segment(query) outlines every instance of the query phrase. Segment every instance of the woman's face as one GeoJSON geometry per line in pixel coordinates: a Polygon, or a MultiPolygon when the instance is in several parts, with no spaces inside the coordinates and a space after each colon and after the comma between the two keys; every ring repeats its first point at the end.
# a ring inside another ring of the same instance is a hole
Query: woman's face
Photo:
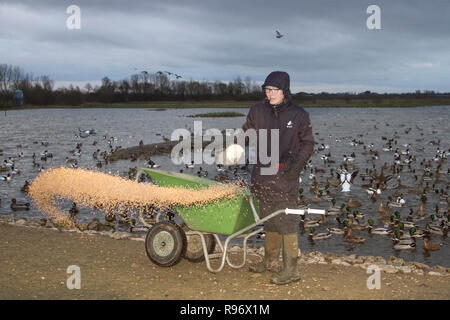
{"type": "Polygon", "coordinates": [[[272,86],[266,86],[265,89],[265,93],[267,97],[269,100],[270,104],[275,105],[281,104],[283,101],[284,97],[283,90],[280,89],[272,86]]]}

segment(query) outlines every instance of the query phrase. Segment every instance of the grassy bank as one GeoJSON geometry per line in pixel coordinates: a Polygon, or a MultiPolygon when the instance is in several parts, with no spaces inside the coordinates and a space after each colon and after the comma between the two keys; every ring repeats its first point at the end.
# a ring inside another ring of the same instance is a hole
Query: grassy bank
{"type": "MultiPolygon", "coordinates": [[[[38,109],[83,108],[143,108],[147,109],[158,108],[232,108],[247,108],[256,103],[258,101],[169,101],[159,101],[155,102],[147,102],[113,103],[109,104],[105,103],[91,103],[78,106],[68,106],[54,105],[40,106],[26,105],[22,107],[2,107],[0,110],[38,109]]],[[[374,99],[305,99],[294,101],[299,105],[307,108],[324,107],[372,107],[384,108],[407,107],[440,106],[450,106],[450,99],[380,99],[375,101],[374,99]]]]}

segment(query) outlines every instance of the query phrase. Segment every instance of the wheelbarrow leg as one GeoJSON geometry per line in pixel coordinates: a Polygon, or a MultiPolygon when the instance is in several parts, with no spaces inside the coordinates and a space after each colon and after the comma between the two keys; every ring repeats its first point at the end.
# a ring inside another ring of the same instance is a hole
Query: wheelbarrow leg
{"type": "Polygon", "coordinates": [[[241,268],[246,264],[247,250],[247,242],[249,238],[255,235],[263,230],[263,228],[261,228],[249,234],[244,237],[243,246],[243,260],[241,264],[239,265],[233,265],[230,261],[228,256],[227,254],[226,260],[228,265],[233,268],[241,268]]]}
{"type": "MultiPolygon", "coordinates": [[[[216,273],[220,272],[223,268],[225,264],[226,256],[226,249],[228,244],[226,241],[225,248],[223,247],[221,242],[217,235],[218,234],[213,234],[216,239],[216,241],[219,245],[220,249],[223,253],[218,257],[221,257],[221,263],[219,267],[220,268],[214,269],[212,268],[210,263],[210,255],[208,254],[207,249],[206,241],[202,232],[194,231],[189,231],[193,234],[199,235],[201,239],[204,254],[206,265],[209,271],[212,272],[216,273]]],[[[212,256],[216,255],[217,254],[213,254],[212,256]]]]}

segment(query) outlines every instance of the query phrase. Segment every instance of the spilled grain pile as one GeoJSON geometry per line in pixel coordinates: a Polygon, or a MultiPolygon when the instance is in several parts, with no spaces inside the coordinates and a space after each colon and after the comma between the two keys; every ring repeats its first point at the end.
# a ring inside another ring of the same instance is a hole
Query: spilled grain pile
{"type": "Polygon", "coordinates": [[[159,187],[155,185],[148,185],[104,173],[82,169],[61,168],[51,169],[41,172],[31,184],[29,194],[33,200],[33,204],[41,211],[46,214],[57,224],[65,227],[72,228],[76,226],[75,221],[69,218],[68,214],[60,209],[56,201],[61,200],[72,200],[80,206],[101,210],[105,212],[119,212],[133,207],[138,210],[143,210],[150,205],[156,208],[168,208],[178,205],[187,206],[205,204],[225,198],[231,198],[242,190],[240,184],[223,184],[199,190],[180,188],[159,187]]]}

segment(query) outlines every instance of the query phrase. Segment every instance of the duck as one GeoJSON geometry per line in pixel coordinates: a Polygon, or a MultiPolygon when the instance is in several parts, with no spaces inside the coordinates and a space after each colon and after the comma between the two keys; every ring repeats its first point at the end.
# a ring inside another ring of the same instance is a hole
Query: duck
{"type": "Polygon", "coordinates": [[[339,228],[327,228],[328,233],[335,234],[344,234],[344,230],[339,228]]]}
{"type": "Polygon", "coordinates": [[[153,161],[150,159],[147,163],[147,167],[152,168],[157,168],[161,166],[159,165],[158,165],[153,161]]]}
{"type": "Polygon", "coordinates": [[[409,229],[410,235],[410,237],[417,238],[421,238],[427,234],[423,231],[415,227],[413,227],[409,229]]]}
{"type": "Polygon", "coordinates": [[[364,225],[362,225],[358,223],[353,223],[353,222],[351,219],[348,224],[349,228],[356,230],[358,230],[363,231],[368,230],[369,226],[362,224],[364,225]]]}
{"type": "Polygon", "coordinates": [[[425,211],[424,213],[423,207],[424,205],[422,201],[421,203],[418,210],[416,214],[419,216],[423,217],[424,215],[425,217],[425,211]]]}
{"type": "MultiPolygon", "coordinates": [[[[188,169],[193,169],[195,166],[194,161],[191,161],[191,164],[185,164],[185,168],[188,169]]],[[[222,168],[222,164],[221,166],[220,164],[216,166],[217,169],[222,168]]]]}
{"type": "Polygon", "coordinates": [[[398,178],[398,184],[396,188],[399,189],[410,189],[410,187],[406,185],[403,185],[401,182],[400,178],[398,178]]]}
{"type": "Polygon", "coordinates": [[[418,189],[414,189],[410,188],[408,189],[408,193],[419,195],[422,194],[423,190],[423,185],[420,183],[418,187],[418,189]]]}
{"type": "Polygon", "coordinates": [[[403,194],[400,194],[399,198],[398,196],[396,201],[397,205],[399,205],[401,207],[405,206],[406,202],[404,198],[403,199],[403,194]]]}
{"type": "Polygon", "coordinates": [[[319,225],[319,223],[315,221],[309,221],[305,222],[305,220],[301,219],[299,223],[300,230],[301,228],[302,230],[306,228],[314,227],[318,227],[319,225]]]}
{"type": "Polygon", "coordinates": [[[13,159],[9,158],[7,161],[5,158],[4,163],[5,167],[9,168],[14,166],[15,165],[15,161],[13,159]]]}
{"type": "Polygon", "coordinates": [[[11,170],[10,173],[14,175],[16,175],[14,174],[20,175],[21,171],[17,169],[13,166],[12,168],[11,166],[11,170]]]}
{"type": "Polygon", "coordinates": [[[364,218],[366,216],[357,210],[354,210],[352,213],[354,219],[359,220],[364,218]]]}
{"type": "Polygon", "coordinates": [[[416,223],[426,218],[424,217],[418,218],[414,217],[414,213],[413,209],[410,208],[409,211],[407,219],[408,222],[412,222],[416,223]]]}
{"type": "Polygon", "coordinates": [[[440,243],[432,243],[430,242],[430,238],[429,236],[425,236],[424,238],[423,236],[424,245],[424,249],[428,251],[435,251],[440,250],[442,244],[440,243]]]}
{"type": "Polygon", "coordinates": [[[389,203],[389,207],[399,208],[403,206],[402,205],[398,200],[398,199],[395,201],[394,202],[391,196],[388,197],[389,203]]]}
{"type": "Polygon", "coordinates": [[[416,245],[415,241],[410,243],[398,243],[393,245],[393,248],[396,250],[406,250],[415,249],[416,245]]]}
{"type": "Polygon", "coordinates": [[[368,230],[369,234],[386,235],[390,234],[391,232],[389,229],[385,228],[373,228],[374,222],[372,219],[369,219],[368,222],[369,225],[368,230]]]}
{"type": "Polygon", "coordinates": [[[10,181],[12,177],[10,173],[6,174],[8,175],[2,176],[0,180],[5,181],[10,181]]]}
{"type": "Polygon", "coordinates": [[[365,241],[365,239],[361,237],[357,236],[353,236],[352,237],[351,232],[352,234],[351,229],[346,227],[344,230],[344,241],[351,243],[364,243],[365,241]]]}
{"type": "Polygon", "coordinates": [[[331,201],[332,204],[330,206],[327,210],[327,215],[337,215],[342,213],[342,212],[341,208],[339,208],[335,207],[336,201],[337,200],[333,198],[331,201]]]}
{"type": "Polygon", "coordinates": [[[110,223],[115,221],[116,220],[116,216],[114,212],[111,210],[107,212],[105,216],[105,220],[110,223]]]}
{"type": "Polygon", "coordinates": [[[380,202],[378,209],[379,214],[380,213],[384,213],[385,211],[385,209],[383,205],[383,201],[381,199],[380,202]]]}
{"type": "Polygon", "coordinates": [[[425,228],[425,230],[429,235],[429,233],[433,233],[442,236],[447,236],[448,234],[448,226],[446,222],[447,221],[442,221],[440,226],[436,226],[427,224],[425,228]]]}
{"type": "Polygon", "coordinates": [[[72,206],[70,210],[69,209],[70,217],[73,218],[79,213],[79,209],[77,207],[76,203],[74,202],[73,201],[72,206]]]}
{"type": "Polygon", "coordinates": [[[353,201],[352,198],[353,197],[350,197],[346,205],[351,208],[357,208],[361,206],[363,205],[361,203],[357,201],[353,201]]]}
{"type": "Polygon", "coordinates": [[[375,188],[372,187],[366,190],[367,194],[371,197],[375,197],[376,195],[380,195],[382,193],[380,188],[379,187],[375,189],[375,188]]]}
{"type": "Polygon", "coordinates": [[[416,246],[416,240],[408,235],[402,235],[400,231],[398,230],[397,230],[393,232],[394,236],[392,239],[393,243],[393,246],[395,250],[407,250],[414,249],[416,246]]]}
{"type": "Polygon", "coordinates": [[[30,184],[28,180],[27,179],[21,189],[21,191],[27,193],[29,192],[30,184]]]}
{"type": "Polygon", "coordinates": [[[25,210],[29,210],[30,204],[31,203],[20,203],[14,198],[12,199],[11,200],[11,204],[10,206],[13,211],[25,210]]]}
{"type": "Polygon", "coordinates": [[[314,234],[315,230],[315,228],[314,227],[310,227],[309,230],[310,234],[309,232],[308,239],[311,240],[321,240],[326,239],[332,236],[332,234],[330,233],[322,233],[314,234]]]}

